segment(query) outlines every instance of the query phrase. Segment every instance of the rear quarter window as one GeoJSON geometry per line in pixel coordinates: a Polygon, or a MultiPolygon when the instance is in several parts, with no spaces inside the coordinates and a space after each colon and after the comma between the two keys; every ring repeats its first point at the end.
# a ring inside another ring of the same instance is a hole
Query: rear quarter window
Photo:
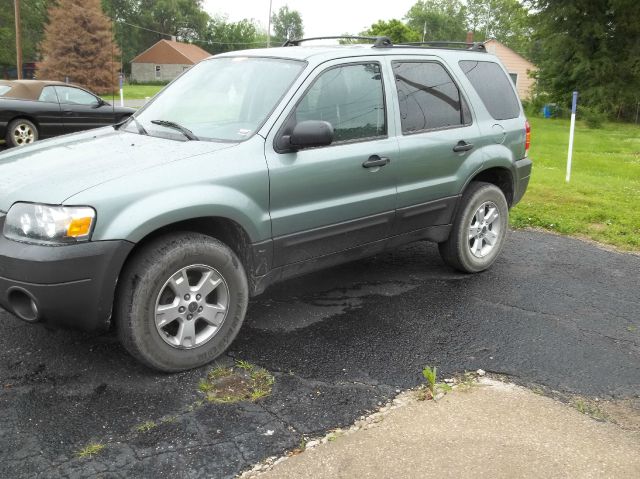
{"type": "Polygon", "coordinates": [[[480,97],[483,103],[493,118],[497,120],[504,120],[516,118],[520,115],[520,106],[519,101],[513,90],[512,82],[506,75],[503,70],[497,63],[485,61],[474,61],[467,60],[459,62],[459,65],[480,97]]]}
{"type": "Polygon", "coordinates": [[[0,96],[3,96],[11,90],[11,87],[6,85],[0,85],[0,96]]]}

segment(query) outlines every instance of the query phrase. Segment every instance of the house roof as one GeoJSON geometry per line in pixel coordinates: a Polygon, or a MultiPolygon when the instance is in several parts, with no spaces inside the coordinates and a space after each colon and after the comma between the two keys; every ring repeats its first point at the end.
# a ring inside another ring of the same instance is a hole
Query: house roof
{"type": "Polygon", "coordinates": [[[519,57],[522,61],[527,63],[529,67],[529,69],[533,70],[537,68],[536,67],[533,63],[523,56],[514,50],[495,39],[491,38],[492,39],[487,40],[484,42],[485,46],[492,44],[500,45],[503,48],[508,50],[519,57]]]}
{"type": "Polygon", "coordinates": [[[140,63],[169,64],[195,64],[202,60],[212,55],[196,45],[173,41],[165,40],[161,40],[134,58],[130,63],[140,63]]]}

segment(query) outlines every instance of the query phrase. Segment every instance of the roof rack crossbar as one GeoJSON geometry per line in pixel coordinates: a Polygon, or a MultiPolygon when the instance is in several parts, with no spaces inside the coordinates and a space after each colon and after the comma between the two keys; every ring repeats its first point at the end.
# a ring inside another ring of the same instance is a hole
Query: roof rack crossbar
{"type": "Polygon", "coordinates": [[[457,49],[462,49],[462,48],[474,51],[486,52],[486,48],[483,42],[471,42],[473,43],[450,41],[428,41],[424,42],[410,42],[404,43],[400,45],[393,45],[396,47],[403,47],[401,46],[410,47],[442,48],[457,49]]]}
{"type": "Polygon", "coordinates": [[[294,46],[299,46],[303,42],[311,41],[316,40],[365,40],[374,42],[374,47],[387,47],[392,46],[392,42],[388,37],[382,36],[324,36],[322,37],[315,37],[296,39],[291,39],[284,42],[283,47],[294,46]]]}

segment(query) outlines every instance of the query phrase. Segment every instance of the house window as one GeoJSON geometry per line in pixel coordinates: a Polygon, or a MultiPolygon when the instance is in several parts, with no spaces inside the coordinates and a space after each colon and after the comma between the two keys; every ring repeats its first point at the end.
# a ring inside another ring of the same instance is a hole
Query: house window
{"type": "Polygon", "coordinates": [[[160,65],[156,65],[155,68],[155,76],[156,78],[160,78],[161,74],[161,69],[160,65]]]}
{"type": "Polygon", "coordinates": [[[516,85],[517,87],[518,74],[516,73],[509,73],[509,75],[515,86],[516,85]]]}

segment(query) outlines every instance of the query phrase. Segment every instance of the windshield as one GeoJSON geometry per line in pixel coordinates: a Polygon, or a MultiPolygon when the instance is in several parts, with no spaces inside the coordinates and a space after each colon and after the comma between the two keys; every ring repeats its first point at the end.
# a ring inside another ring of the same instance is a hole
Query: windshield
{"type": "MultiPolygon", "coordinates": [[[[134,117],[149,135],[180,139],[186,138],[177,130],[181,128],[200,140],[242,141],[253,135],[261,125],[305,66],[305,62],[268,58],[242,57],[227,57],[204,61],[194,67],[171,84],[150,104],[134,117]]],[[[127,131],[140,132],[131,121],[126,127],[127,131]]]]}

